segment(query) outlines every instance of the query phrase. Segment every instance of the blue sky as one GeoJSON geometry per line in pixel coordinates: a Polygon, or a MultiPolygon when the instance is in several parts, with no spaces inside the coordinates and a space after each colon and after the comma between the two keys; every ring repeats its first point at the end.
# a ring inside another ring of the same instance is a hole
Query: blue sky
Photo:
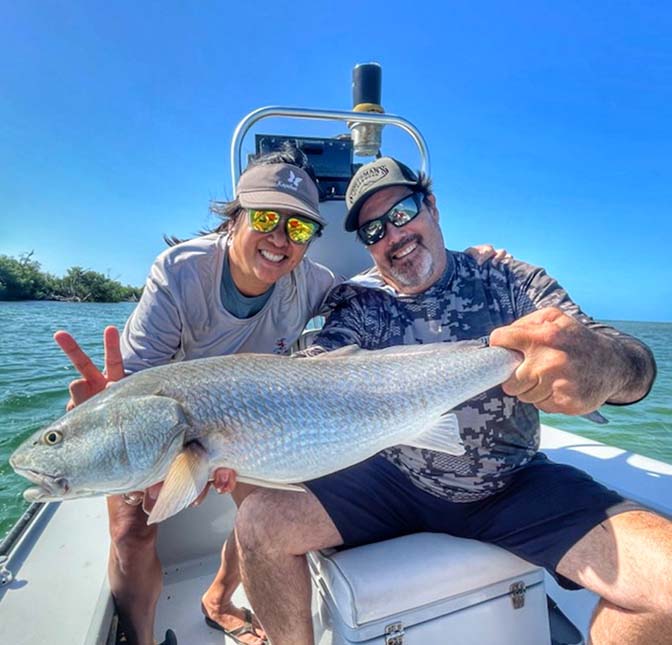
{"type": "Polygon", "coordinates": [[[60,275],[73,264],[95,269],[130,284],[142,284],[153,258],[164,248],[162,233],[186,236],[214,222],[207,213],[209,200],[230,198],[229,142],[235,125],[248,111],[269,104],[344,109],[351,108],[351,69],[358,62],[379,61],[383,67],[383,104],[387,111],[409,118],[423,133],[430,147],[435,187],[448,247],[459,249],[483,241],[508,248],[516,257],[547,267],[587,312],[599,318],[672,321],[672,223],[672,5],[668,2],[423,2],[235,2],[0,1],[0,253],[17,256],[32,249],[45,270],[60,275]]]}

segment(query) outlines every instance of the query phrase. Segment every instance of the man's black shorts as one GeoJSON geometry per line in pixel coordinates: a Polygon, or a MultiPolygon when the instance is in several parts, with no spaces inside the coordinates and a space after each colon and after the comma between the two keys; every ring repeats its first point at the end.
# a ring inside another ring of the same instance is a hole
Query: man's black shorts
{"type": "Polygon", "coordinates": [[[475,502],[453,503],[417,488],[406,475],[386,459],[379,455],[352,467],[306,483],[324,507],[342,536],[346,548],[418,532],[438,532],[494,543],[529,561],[545,568],[567,589],[579,589],[579,585],[556,573],[557,564],[570,548],[600,522],[619,513],[643,508],[593,480],[589,475],[571,466],[552,462],[539,452],[532,461],[515,474],[505,490],[475,502]]]}

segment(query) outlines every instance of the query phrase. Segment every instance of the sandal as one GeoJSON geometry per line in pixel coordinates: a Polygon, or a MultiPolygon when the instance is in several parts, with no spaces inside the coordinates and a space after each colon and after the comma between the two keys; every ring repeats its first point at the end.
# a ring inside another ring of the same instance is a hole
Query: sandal
{"type": "MultiPolygon", "coordinates": [[[[249,645],[239,638],[245,635],[253,635],[260,638],[253,623],[253,613],[249,608],[245,607],[241,608],[243,612],[243,625],[231,630],[225,628],[210,618],[206,611],[205,607],[201,603],[201,609],[204,616],[205,623],[211,628],[221,631],[228,637],[232,639],[237,645],[249,645]]],[[[270,645],[267,638],[261,639],[262,645],[270,645]]]]}
{"type": "Polygon", "coordinates": [[[164,641],[158,645],[177,645],[178,642],[175,634],[172,629],[168,629],[166,632],[164,641]]]}

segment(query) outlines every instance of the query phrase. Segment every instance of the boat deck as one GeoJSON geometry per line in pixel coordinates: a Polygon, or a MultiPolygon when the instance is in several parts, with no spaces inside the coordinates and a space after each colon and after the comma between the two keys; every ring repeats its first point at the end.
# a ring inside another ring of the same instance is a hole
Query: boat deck
{"type": "MultiPolygon", "coordinates": [[[[225,638],[222,632],[208,627],[204,621],[200,608],[200,599],[204,592],[208,588],[219,565],[219,552],[211,557],[194,560],[164,570],[164,586],[156,615],[155,635],[159,640],[168,628],[174,629],[179,643],[198,643],[202,645],[211,645],[234,644],[233,639],[225,638]]],[[[239,606],[249,606],[241,585],[234,595],[234,602],[239,606]]]]}

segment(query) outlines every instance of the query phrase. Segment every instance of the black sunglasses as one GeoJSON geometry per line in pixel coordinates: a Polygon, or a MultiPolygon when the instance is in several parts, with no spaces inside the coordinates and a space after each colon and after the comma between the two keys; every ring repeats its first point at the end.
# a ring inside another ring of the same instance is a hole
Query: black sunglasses
{"type": "Polygon", "coordinates": [[[357,229],[357,234],[359,238],[365,245],[370,246],[378,242],[383,239],[386,233],[386,223],[389,222],[395,227],[399,228],[404,226],[417,217],[421,210],[423,197],[421,193],[415,192],[405,197],[395,204],[384,214],[374,219],[368,221],[357,229]]]}

